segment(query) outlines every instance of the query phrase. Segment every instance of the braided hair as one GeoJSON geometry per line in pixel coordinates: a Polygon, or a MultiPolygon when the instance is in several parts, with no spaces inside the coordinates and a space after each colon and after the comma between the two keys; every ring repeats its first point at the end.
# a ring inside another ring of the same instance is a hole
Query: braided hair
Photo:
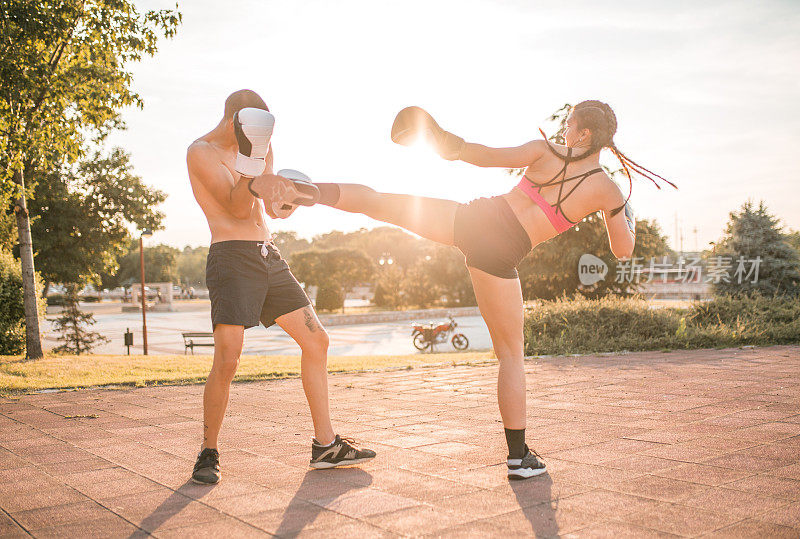
{"type": "MultiPolygon", "coordinates": [[[[632,171],[648,179],[660,190],[659,179],[677,189],[676,185],[668,180],[633,161],[617,148],[613,138],[617,130],[617,117],[609,105],[597,100],[588,100],[577,104],[571,110],[579,129],[587,129],[592,133],[591,143],[588,149],[583,153],[569,157],[562,155],[549,141],[544,132],[540,130],[548,147],[554,154],[567,163],[577,161],[598,152],[604,148],[609,148],[621,163],[622,169],[629,181],[629,194],[625,202],[629,200],[632,193],[632,171]]],[[[610,212],[612,216],[620,212],[624,207],[624,205],[610,212]]]]}

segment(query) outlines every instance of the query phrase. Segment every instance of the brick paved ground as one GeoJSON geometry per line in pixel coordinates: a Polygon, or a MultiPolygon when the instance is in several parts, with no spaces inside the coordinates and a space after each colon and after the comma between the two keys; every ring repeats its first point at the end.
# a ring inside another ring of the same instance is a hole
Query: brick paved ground
{"type": "Polygon", "coordinates": [[[57,393],[0,400],[0,536],[85,536],[234,537],[260,534],[363,537],[404,535],[481,536],[636,536],[800,537],[800,346],[757,349],[630,354],[625,356],[539,359],[528,362],[529,443],[547,458],[550,475],[512,484],[505,479],[503,438],[495,400],[496,366],[445,368],[331,376],[331,399],[338,432],[358,437],[379,452],[379,458],[360,469],[308,471],[310,424],[299,380],[238,384],[233,389],[223,437],[223,483],[211,489],[186,482],[199,444],[202,386],[57,393]]]}

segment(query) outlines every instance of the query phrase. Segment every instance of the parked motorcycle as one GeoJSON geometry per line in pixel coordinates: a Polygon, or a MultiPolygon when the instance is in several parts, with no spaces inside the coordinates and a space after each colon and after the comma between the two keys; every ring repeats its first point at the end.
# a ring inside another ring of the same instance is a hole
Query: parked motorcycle
{"type": "Polygon", "coordinates": [[[449,316],[449,322],[445,323],[424,323],[412,322],[412,337],[414,347],[421,351],[429,350],[433,351],[434,345],[444,343],[449,339],[451,343],[456,350],[464,350],[468,348],[469,342],[466,336],[461,333],[454,333],[457,324],[453,317],[449,316]]]}

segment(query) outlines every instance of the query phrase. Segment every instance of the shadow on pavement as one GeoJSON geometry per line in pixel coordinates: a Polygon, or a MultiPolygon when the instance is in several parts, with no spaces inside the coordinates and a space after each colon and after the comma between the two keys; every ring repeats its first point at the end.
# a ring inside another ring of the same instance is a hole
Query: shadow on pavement
{"type": "MultiPolygon", "coordinates": [[[[150,534],[155,531],[168,520],[182,511],[188,505],[195,500],[180,493],[179,491],[174,491],[165,500],[137,525],[150,534]]],[[[191,485],[197,485],[188,480],[179,490],[191,485]]],[[[140,536],[139,532],[135,532],[129,537],[136,537],[140,536]]]]}
{"type": "Polygon", "coordinates": [[[297,535],[307,526],[314,522],[321,512],[326,510],[323,506],[327,506],[351,490],[364,488],[372,483],[372,475],[358,468],[343,468],[327,470],[311,470],[307,472],[304,478],[284,512],[281,522],[274,534],[280,537],[289,536],[293,537],[297,535]]]}
{"type": "Polygon", "coordinates": [[[556,518],[556,511],[558,507],[558,501],[552,498],[552,477],[547,473],[536,477],[520,481],[511,481],[510,484],[522,511],[531,526],[531,530],[536,537],[555,537],[559,535],[559,528],[556,518]],[[541,501],[531,506],[531,500],[539,500],[541,501]]]}

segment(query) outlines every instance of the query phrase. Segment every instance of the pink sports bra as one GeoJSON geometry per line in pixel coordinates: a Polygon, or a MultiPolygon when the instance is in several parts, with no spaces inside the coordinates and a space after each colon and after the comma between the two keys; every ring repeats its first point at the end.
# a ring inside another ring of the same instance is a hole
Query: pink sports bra
{"type": "Polygon", "coordinates": [[[602,172],[602,168],[596,168],[579,175],[567,178],[566,169],[572,153],[572,148],[568,148],[564,167],[548,182],[539,185],[525,175],[517,186],[530,197],[532,201],[538,205],[558,233],[565,232],[577,223],[570,220],[564,215],[562,204],[578,187],[584,180],[595,173],[602,172]],[[551,205],[544,198],[541,193],[541,188],[554,185],[559,185],[558,196],[555,204],[551,205]],[[575,179],[579,180],[567,193],[563,194],[564,183],[575,179]]]}

